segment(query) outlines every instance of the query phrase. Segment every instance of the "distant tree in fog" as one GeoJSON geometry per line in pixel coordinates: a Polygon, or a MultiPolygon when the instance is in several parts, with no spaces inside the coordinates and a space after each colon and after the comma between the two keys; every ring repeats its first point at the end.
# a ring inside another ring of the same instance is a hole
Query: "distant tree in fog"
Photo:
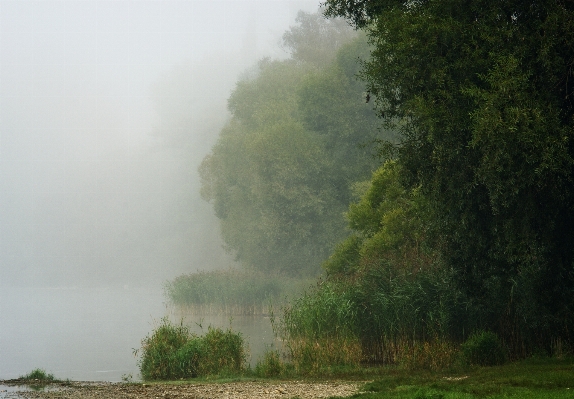
{"type": "Polygon", "coordinates": [[[245,267],[294,275],[317,274],[321,263],[330,253],[335,243],[347,234],[343,213],[351,200],[351,183],[368,179],[378,163],[365,145],[380,137],[376,116],[364,99],[364,86],[354,78],[358,70],[358,58],[369,52],[364,37],[358,36],[341,21],[327,21],[317,14],[300,13],[296,25],[284,35],[285,46],[291,49],[292,58],[284,61],[261,60],[257,71],[238,83],[228,102],[232,118],[222,130],[218,141],[200,167],[203,197],[212,203],[221,224],[222,237],[228,248],[245,267]]]}

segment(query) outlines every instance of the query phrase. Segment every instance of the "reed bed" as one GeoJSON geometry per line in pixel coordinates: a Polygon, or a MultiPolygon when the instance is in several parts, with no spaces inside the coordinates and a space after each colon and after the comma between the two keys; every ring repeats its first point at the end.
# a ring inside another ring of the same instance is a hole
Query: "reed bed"
{"type": "Polygon", "coordinates": [[[388,265],[383,264],[351,279],[330,279],[320,282],[313,288],[283,307],[277,329],[286,349],[286,359],[292,362],[295,368],[305,373],[314,374],[321,367],[380,365],[397,365],[410,369],[438,370],[450,367],[460,359],[459,349],[464,337],[464,324],[459,324],[465,305],[459,298],[459,294],[451,289],[444,272],[433,270],[399,274],[388,265]]]}
{"type": "Polygon", "coordinates": [[[230,329],[225,330],[218,328],[209,327],[207,333],[201,336],[191,333],[188,327],[182,324],[174,325],[165,317],[159,326],[148,336],[143,339],[141,348],[135,352],[136,355],[141,354],[139,365],[141,375],[144,380],[168,380],[206,376],[237,375],[246,370],[246,355],[247,351],[244,340],[241,334],[230,329]]]}
{"type": "Polygon", "coordinates": [[[231,315],[268,315],[271,306],[277,306],[300,294],[305,288],[313,283],[313,279],[301,279],[272,274],[234,269],[216,271],[203,271],[180,276],[166,284],[164,288],[166,296],[172,304],[184,313],[202,315],[226,314],[231,315]]]}

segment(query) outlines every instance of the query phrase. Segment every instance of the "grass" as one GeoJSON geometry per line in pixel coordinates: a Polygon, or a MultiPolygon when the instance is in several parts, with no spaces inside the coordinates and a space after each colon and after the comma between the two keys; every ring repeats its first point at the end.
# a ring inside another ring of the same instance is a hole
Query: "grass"
{"type": "Polygon", "coordinates": [[[38,368],[33,370],[29,373],[23,376],[19,376],[19,380],[24,381],[37,383],[39,382],[44,383],[55,382],[57,381],[53,375],[47,373],[42,369],[38,368]]]}
{"type": "Polygon", "coordinates": [[[153,333],[142,340],[142,347],[135,354],[141,353],[141,358],[139,362],[141,376],[145,380],[163,380],[199,377],[204,376],[239,375],[246,369],[246,350],[242,335],[229,329],[225,331],[219,328],[209,327],[207,333],[201,336],[191,333],[188,327],[182,324],[174,325],[165,317],[161,324],[153,333]]]}
{"type": "MultiPolygon", "coordinates": [[[[331,373],[322,377],[313,376],[312,380],[330,379],[356,381],[371,380],[362,386],[359,393],[351,398],[370,399],[492,399],[513,398],[538,399],[559,399],[574,398],[574,358],[547,358],[533,358],[497,366],[466,366],[456,370],[437,372],[426,370],[412,370],[399,366],[363,367],[346,367],[332,368],[331,373]]],[[[193,379],[194,382],[222,383],[255,380],[274,381],[295,379],[301,381],[301,376],[280,359],[278,353],[273,350],[259,364],[259,370],[244,370],[234,376],[216,377],[209,379],[204,376],[193,379]]],[[[187,384],[191,379],[170,381],[170,384],[187,384]]]]}
{"type": "Polygon", "coordinates": [[[381,375],[363,387],[362,393],[354,396],[363,399],[390,399],[394,398],[407,399],[470,399],[487,398],[491,399],[504,398],[539,398],[558,399],[574,397],[574,358],[558,359],[553,358],[537,359],[533,358],[500,366],[486,367],[474,367],[456,372],[444,373],[408,370],[395,367],[388,367],[381,370],[381,375]]]}
{"type": "Polygon", "coordinates": [[[171,303],[181,310],[194,314],[257,315],[268,313],[271,305],[276,306],[296,296],[313,283],[314,279],[299,279],[283,276],[236,269],[228,269],[217,271],[204,271],[180,276],[167,283],[164,288],[165,294],[171,303]]]}

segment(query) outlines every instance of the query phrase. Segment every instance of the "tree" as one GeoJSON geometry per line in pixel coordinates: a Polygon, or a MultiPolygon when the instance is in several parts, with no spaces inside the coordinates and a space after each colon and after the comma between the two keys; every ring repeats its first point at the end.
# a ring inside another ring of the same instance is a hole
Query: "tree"
{"type": "Polygon", "coordinates": [[[340,47],[349,42],[356,34],[343,19],[335,18],[329,20],[324,18],[320,13],[307,13],[299,10],[296,20],[297,25],[293,26],[283,34],[283,46],[291,51],[291,58],[298,62],[310,64],[322,68],[329,64],[332,61],[340,47]]]}
{"type": "Polygon", "coordinates": [[[488,309],[484,322],[507,337],[518,336],[522,343],[544,338],[546,346],[552,337],[573,340],[574,314],[574,158],[574,3],[556,0],[536,1],[468,1],[456,0],[396,1],[326,0],[326,14],[341,16],[367,31],[374,47],[363,73],[380,113],[388,123],[401,130],[402,140],[397,150],[402,182],[407,187],[419,187],[435,209],[435,224],[443,239],[443,258],[455,272],[458,287],[463,289],[473,306],[488,309]]]}
{"type": "MultiPolygon", "coordinates": [[[[359,200],[350,204],[349,209],[346,215],[352,234],[345,240],[337,245],[334,252],[323,265],[329,274],[334,277],[338,274],[348,275],[365,273],[365,269],[377,267],[383,263],[391,265],[396,274],[404,275],[409,274],[414,275],[423,269],[435,268],[439,263],[438,255],[435,249],[439,240],[430,232],[432,216],[426,200],[421,194],[419,188],[405,189],[399,181],[400,165],[395,161],[387,161],[374,172],[366,190],[362,192],[359,200]]],[[[361,192],[364,188],[365,184],[361,183],[355,185],[361,192]]]]}
{"type": "MultiPolygon", "coordinates": [[[[307,51],[314,40],[318,24],[322,33],[342,28],[317,17],[300,14],[299,21],[313,21],[291,30],[294,58],[282,61],[262,60],[252,77],[239,81],[227,104],[232,116],[209,156],[205,158],[200,169],[203,197],[212,202],[221,224],[222,236],[229,250],[235,254],[245,267],[294,275],[319,273],[321,263],[328,255],[337,241],[347,234],[346,223],[342,216],[351,198],[351,183],[368,178],[378,164],[367,145],[380,135],[377,129],[377,119],[371,105],[363,102],[364,84],[355,78],[357,57],[366,52],[367,44],[364,37],[351,42],[329,55],[319,57],[330,61],[322,65],[316,58],[307,62],[298,49],[302,46],[307,51]]],[[[346,27],[346,32],[339,35],[351,37],[350,28],[346,27]]]]}

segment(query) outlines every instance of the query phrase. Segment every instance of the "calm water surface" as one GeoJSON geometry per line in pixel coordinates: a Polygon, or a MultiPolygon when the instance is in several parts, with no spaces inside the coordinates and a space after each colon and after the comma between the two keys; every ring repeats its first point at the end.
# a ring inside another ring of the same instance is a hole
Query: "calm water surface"
{"type": "Polygon", "coordinates": [[[16,378],[40,367],[60,379],[107,381],[121,381],[123,374],[138,375],[137,360],[133,354],[133,348],[139,348],[141,340],[167,312],[161,289],[100,288],[96,289],[62,288],[4,288],[0,288],[0,379],[16,378]]]}
{"type": "Polygon", "coordinates": [[[182,321],[198,334],[206,333],[208,326],[226,328],[230,326],[244,335],[250,350],[250,364],[254,366],[258,358],[266,349],[276,345],[269,318],[258,316],[201,316],[183,315],[167,307],[161,289],[139,288],[103,288],[91,289],[67,287],[55,288],[5,288],[0,288],[0,379],[12,379],[26,374],[36,368],[41,368],[58,378],[85,381],[121,381],[123,376],[132,375],[135,380],[139,379],[139,371],[133,349],[141,347],[141,340],[152,332],[161,322],[162,317],[168,316],[173,323],[182,321]]]}

